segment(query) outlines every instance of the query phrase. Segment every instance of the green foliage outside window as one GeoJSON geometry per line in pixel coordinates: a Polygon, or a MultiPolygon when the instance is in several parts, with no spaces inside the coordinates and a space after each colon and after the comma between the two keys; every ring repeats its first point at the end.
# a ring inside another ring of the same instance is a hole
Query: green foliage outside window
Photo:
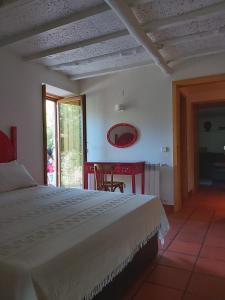
{"type": "Polygon", "coordinates": [[[67,187],[74,187],[82,185],[82,151],[81,144],[82,146],[81,123],[81,107],[77,105],[69,104],[60,104],[59,110],[60,126],[60,136],[61,158],[61,185],[67,187]]]}

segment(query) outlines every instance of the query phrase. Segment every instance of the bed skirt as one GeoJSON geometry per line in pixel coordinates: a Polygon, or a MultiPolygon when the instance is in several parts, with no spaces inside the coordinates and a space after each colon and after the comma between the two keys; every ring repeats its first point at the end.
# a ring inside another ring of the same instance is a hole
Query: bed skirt
{"type": "Polygon", "coordinates": [[[148,266],[150,262],[154,259],[157,254],[158,250],[158,234],[156,233],[135,255],[132,261],[126,266],[124,270],[120,273],[97,295],[92,300],[118,300],[122,299],[125,293],[134,282],[137,278],[148,266]]]}

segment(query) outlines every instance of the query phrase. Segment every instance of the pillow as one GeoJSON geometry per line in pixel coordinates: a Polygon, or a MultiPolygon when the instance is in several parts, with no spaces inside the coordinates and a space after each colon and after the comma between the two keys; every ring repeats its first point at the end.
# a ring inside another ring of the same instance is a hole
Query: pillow
{"type": "Polygon", "coordinates": [[[21,165],[16,161],[11,161],[13,162],[5,163],[0,163],[0,192],[5,192],[14,190],[22,188],[32,187],[38,185],[23,165],[21,165]]]}

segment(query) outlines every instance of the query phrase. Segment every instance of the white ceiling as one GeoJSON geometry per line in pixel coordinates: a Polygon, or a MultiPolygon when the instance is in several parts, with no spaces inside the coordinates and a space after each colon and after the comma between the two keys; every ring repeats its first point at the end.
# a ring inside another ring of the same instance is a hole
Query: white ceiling
{"type": "MultiPolygon", "coordinates": [[[[130,34],[124,24],[113,10],[102,0],[0,0],[0,47],[10,48],[14,52],[25,60],[39,63],[68,75],[72,79],[79,79],[108,73],[152,63],[153,59],[137,40],[130,34]]],[[[140,26],[154,43],[166,63],[172,66],[174,62],[196,56],[210,55],[225,52],[225,1],[217,0],[118,0],[126,3],[128,8],[136,17],[140,26]]]]}

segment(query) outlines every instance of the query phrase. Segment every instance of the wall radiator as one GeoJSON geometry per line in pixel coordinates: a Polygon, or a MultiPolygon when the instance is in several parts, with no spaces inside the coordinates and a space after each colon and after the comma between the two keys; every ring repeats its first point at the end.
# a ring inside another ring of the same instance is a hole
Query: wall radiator
{"type": "Polygon", "coordinates": [[[145,194],[156,195],[160,200],[160,171],[161,165],[159,164],[146,164],[145,167],[145,194]]]}

